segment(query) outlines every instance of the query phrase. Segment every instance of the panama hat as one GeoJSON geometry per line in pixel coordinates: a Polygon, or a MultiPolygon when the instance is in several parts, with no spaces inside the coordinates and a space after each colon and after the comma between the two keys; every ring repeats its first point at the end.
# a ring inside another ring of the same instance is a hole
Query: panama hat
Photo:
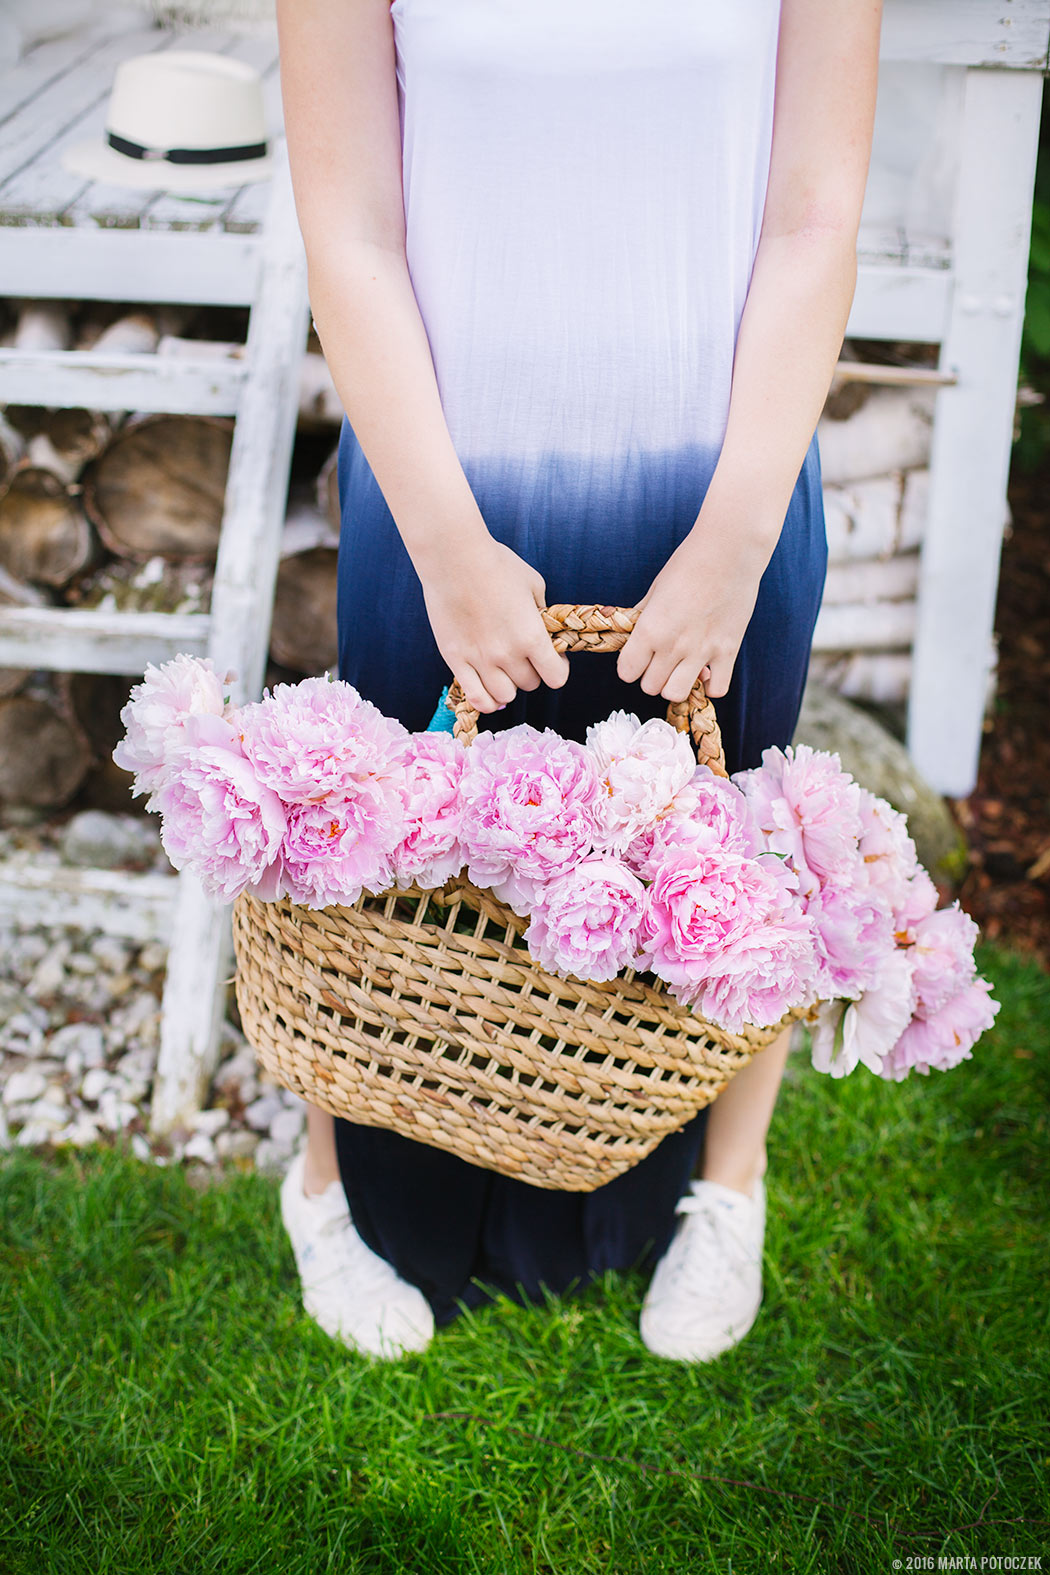
{"type": "Polygon", "coordinates": [[[100,181],[152,189],[187,190],[238,185],[269,178],[273,173],[273,153],[267,134],[260,75],[251,65],[216,53],[172,49],[130,57],[117,63],[102,135],[72,144],[60,156],[64,168],[100,181]]]}

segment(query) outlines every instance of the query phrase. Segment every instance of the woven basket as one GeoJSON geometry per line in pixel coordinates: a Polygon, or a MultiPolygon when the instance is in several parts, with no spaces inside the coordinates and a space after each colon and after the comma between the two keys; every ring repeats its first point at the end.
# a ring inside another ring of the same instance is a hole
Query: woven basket
{"type": "MultiPolygon", "coordinates": [[[[773,1026],[731,1035],[678,1004],[652,976],[626,973],[605,984],[559,979],[531,959],[523,935],[528,923],[491,894],[458,877],[439,890],[395,892],[317,911],[288,901],[264,902],[244,893],[233,906],[237,1001],[245,1034],[272,1078],[316,1106],[358,1123],[391,1129],[489,1169],[549,1189],[588,1192],[630,1168],[719,1094],[733,1075],[807,1009],[797,1007],[773,1026]]],[[[622,646],[638,614],[621,608],[556,606],[545,610],[544,619],[559,651],[613,651],[622,646]]],[[[687,702],[667,709],[679,730],[689,727],[700,758],[721,776],[727,775],[714,711],[699,682],[687,702]]],[[[469,744],[477,734],[477,717],[453,685],[457,737],[469,744]]]]}

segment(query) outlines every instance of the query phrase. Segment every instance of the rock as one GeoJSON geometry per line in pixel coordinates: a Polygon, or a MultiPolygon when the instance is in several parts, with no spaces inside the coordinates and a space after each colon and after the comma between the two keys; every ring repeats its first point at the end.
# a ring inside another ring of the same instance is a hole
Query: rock
{"type": "Polygon", "coordinates": [[[70,1113],[68,1106],[65,1102],[61,1103],[46,1099],[42,1099],[33,1103],[29,1110],[27,1124],[42,1124],[54,1129],[60,1128],[68,1122],[70,1113]]]}
{"type": "Polygon", "coordinates": [[[47,1077],[36,1068],[28,1067],[12,1073],[6,1078],[1,1095],[4,1104],[10,1107],[18,1103],[34,1101],[44,1096],[47,1086],[47,1077]]]}
{"type": "Polygon", "coordinates": [[[283,1176],[286,1171],[291,1158],[291,1152],[288,1146],[265,1138],[259,1144],[255,1154],[255,1168],[263,1174],[283,1176]]]}
{"type": "Polygon", "coordinates": [[[72,1023],[58,1029],[49,1039],[47,1048],[51,1054],[62,1059],[69,1071],[70,1057],[77,1056],[80,1067],[96,1067],[101,1065],[105,1058],[103,1029],[98,1025],[89,1023],[72,1023]]]}
{"type": "Polygon", "coordinates": [[[193,1132],[200,1133],[213,1137],[229,1124],[229,1111],[224,1108],[215,1107],[194,1113],[190,1118],[188,1123],[193,1132]]]}
{"type": "Polygon", "coordinates": [[[89,977],[95,974],[99,966],[96,960],[89,952],[71,952],[67,959],[67,970],[85,977],[89,977]]]}
{"type": "Polygon", "coordinates": [[[134,1154],[142,1161],[149,1162],[152,1158],[152,1151],[148,1142],[142,1134],[136,1133],[131,1135],[131,1147],[134,1154]]]}
{"type": "Polygon", "coordinates": [[[255,1154],[260,1142],[259,1134],[243,1129],[221,1131],[215,1139],[215,1149],[220,1158],[250,1158],[255,1154]]]}
{"type": "Polygon", "coordinates": [[[55,1128],[42,1122],[35,1122],[24,1125],[14,1140],[17,1145],[23,1147],[35,1147],[44,1145],[53,1141],[55,1133],[55,1128]]]}
{"type": "Polygon", "coordinates": [[[67,1143],[78,1148],[86,1147],[97,1142],[100,1134],[98,1125],[86,1112],[82,1112],[70,1123],[55,1133],[52,1141],[56,1143],[67,1143]]]}
{"type": "Polygon", "coordinates": [[[269,1127],[269,1133],[272,1140],[277,1143],[288,1146],[292,1145],[300,1136],[305,1122],[305,1113],[300,1110],[282,1109],[272,1120],[269,1127]]]}
{"type": "Polygon", "coordinates": [[[138,968],[147,973],[158,972],[166,967],[168,951],[165,946],[157,942],[149,942],[141,948],[137,961],[138,968]]]}
{"type": "Polygon", "coordinates": [[[866,711],[836,693],[810,681],[806,688],[793,741],[838,754],[842,767],[863,786],[905,814],[919,859],[934,878],[953,878],[965,867],[967,848],[943,798],[921,776],[906,748],[866,711]]]}
{"type": "Polygon", "coordinates": [[[158,833],[151,823],[133,815],[120,815],[97,810],[84,810],[72,817],[63,829],[60,845],[64,858],[71,864],[88,867],[115,868],[129,864],[141,865],[150,863],[155,859],[159,842],[158,833]]]}
{"type": "Polygon", "coordinates": [[[0,1048],[7,1052],[30,1057],[38,1056],[45,1048],[44,1027],[47,1021],[47,1014],[43,1013],[43,1023],[27,1010],[18,1012],[7,1020],[0,1038],[0,1048]]]}
{"type": "Polygon", "coordinates": [[[45,956],[37,966],[28,983],[28,992],[36,998],[47,998],[61,993],[66,982],[65,961],[70,948],[66,945],[45,956]]]}
{"type": "Polygon", "coordinates": [[[216,1159],[215,1147],[211,1137],[202,1132],[197,1132],[187,1141],[182,1150],[183,1157],[189,1159],[198,1159],[208,1164],[214,1164],[216,1159]]]}
{"type": "Polygon", "coordinates": [[[139,1114],[137,1106],[122,1098],[115,1090],[107,1089],[99,1098],[98,1120],[104,1129],[115,1132],[121,1130],[135,1120],[139,1114]]]}
{"type": "Polygon", "coordinates": [[[97,1102],[105,1092],[116,1087],[117,1080],[111,1072],[102,1067],[96,1067],[87,1072],[83,1078],[80,1091],[82,1098],[92,1103],[97,1102]]]}
{"type": "Polygon", "coordinates": [[[127,970],[130,958],[129,948],[116,937],[104,934],[100,934],[93,939],[91,945],[91,954],[101,966],[114,975],[121,975],[127,970]]]}
{"type": "Polygon", "coordinates": [[[246,1108],[245,1119],[249,1126],[259,1131],[268,1131],[272,1122],[284,1109],[282,1103],[275,1093],[268,1091],[246,1108]]]}

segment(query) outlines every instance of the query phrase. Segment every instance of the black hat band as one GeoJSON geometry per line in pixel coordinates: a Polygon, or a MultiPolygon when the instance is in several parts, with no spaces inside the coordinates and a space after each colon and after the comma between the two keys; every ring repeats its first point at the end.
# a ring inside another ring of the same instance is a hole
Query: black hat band
{"type": "Polygon", "coordinates": [[[265,142],[218,148],[172,148],[166,149],[152,148],[123,137],[111,131],[107,131],[107,143],[117,151],[136,159],[152,161],[166,161],[176,164],[206,164],[245,161],[264,157],[268,150],[265,142]]]}

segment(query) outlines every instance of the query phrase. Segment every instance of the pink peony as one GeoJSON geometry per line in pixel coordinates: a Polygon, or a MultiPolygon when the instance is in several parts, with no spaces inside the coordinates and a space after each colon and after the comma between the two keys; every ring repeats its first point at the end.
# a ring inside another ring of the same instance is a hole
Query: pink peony
{"type": "Polygon", "coordinates": [[[111,753],[116,765],[136,775],[131,794],[154,793],[171,775],[187,718],[193,715],[224,716],[223,686],[233,675],[221,680],[211,659],[180,654],[161,665],[147,664],[143,680],[132,687],[129,699],[119,714],[127,732],[111,753]]]}
{"type": "Polygon", "coordinates": [[[539,731],[526,723],[500,731],[480,734],[468,751],[461,783],[463,818],[460,836],[467,855],[469,878],[476,886],[489,887],[519,915],[528,914],[543,884],[571,868],[591,850],[596,829],[595,806],[600,788],[594,760],[583,746],[562,738],[551,729],[539,731]]]}
{"type": "Polygon", "coordinates": [[[387,790],[397,793],[398,759],[407,739],[407,731],[398,721],[388,718],[347,683],[321,676],[290,684],[278,684],[259,701],[243,706],[238,714],[245,756],[251,761],[260,782],[278,794],[286,804],[315,803],[351,796],[355,787],[379,779],[387,783],[387,790]]]}
{"type": "Polygon", "coordinates": [[[154,807],[162,813],[161,840],[172,863],[177,869],[189,868],[198,876],[209,895],[227,903],[262,876],[269,864],[277,857],[286,828],[285,810],[276,794],[258,782],[251,766],[242,753],[236,733],[225,720],[210,713],[187,716],[183,726],[183,745],[176,767],[154,794],[154,807]]]}
{"type": "Polygon", "coordinates": [[[916,925],[914,945],[910,948],[921,1015],[926,1016],[936,1012],[967,985],[975,973],[974,947],[979,935],[978,925],[956,900],[951,906],[929,914],[916,925]]]}
{"type": "Polygon", "coordinates": [[[876,893],[864,889],[838,888],[829,885],[811,896],[806,903],[806,910],[815,925],[820,961],[818,992],[821,998],[856,997],[875,984],[884,960],[895,946],[892,914],[876,893]]]}
{"type": "Polygon", "coordinates": [[[812,1063],[816,1070],[838,1077],[847,1075],[861,1062],[877,1073],[881,1071],[883,1058],[892,1048],[910,1020],[917,1001],[911,961],[906,949],[896,948],[885,957],[875,984],[856,1000],[845,1003],[837,999],[821,1003],[816,1024],[812,1028],[812,1063]]]}
{"type": "Polygon", "coordinates": [[[287,809],[287,827],[280,850],[279,863],[270,881],[261,882],[256,894],[272,899],[286,895],[295,903],[318,908],[333,904],[353,905],[364,891],[379,895],[395,883],[391,854],[404,830],[404,813],[401,804],[389,794],[364,786],[345,799],[331,798],[320,804],[294,804],[287,809]]]}
{"type": "Polygon", "coordinates": [[[633,839],[670,811],[679,792],[692,780],[696,765],[688,734],[680,732],[664,719],[653,718],[642,724],[636,715],[618,711],[602,722],[587,729],[587,748],[595,761],[601,789],[596,805],[597,845],[622,854],[633,839]]]}
{"type": "Polygon", "coordinates": [[[422,732],[411,735],[405,750],[403,789],[407,829],[393,856],[396,884],[403,889],[415,884],[425,890],[439,887],[462,870],[467,858],[459,839],[463,813],[459,792],[467,750],[448,733],[422,732]]]}
{"type": "Polygon", "coordinates": [[[861,833],[857,849],[867,883],[880,888],[893,908],[904,904],[907,882],[920,870],[914,842],[907,830],[907,816],[894,808],[885,800],[862,788],[860,792],[861,833]]]}
{"type": "Polygon", "coordinates": [[[894,930],[899,944],[908,944],[914,941],[918,924],[936,910],[939,898],[936,886],[926,870],[920,864],[909,878],[894,890],[893,919],[894,930]]]}
{"type": "Polygon", "coordinates": [[[677,794],[670,810],[632,841],[625,855],[627,864],[644,878],[651,878],[670,847],[684,847],[695,841],[706,842],[712,830],[723,847],[741,854],[757,855],[765,851],[765,844],[754,822],[745,796],[731,780],[716,775],[707,764],[696,765],[692,778],[677,794]]]}
{"type": "Polygon", "coordinates": [[[971,1048],[980,1034],[991,1027],[1001,1004],[991,997],[991,985],[984,978],[974,978],[951,996],[933,1013],[925,1017],[918,1015],[910,1022],[886,1056],[881,1069],[882,1076],[893,1081],[902,1081],[912,1070],[925,1075],[932,1070],[947,1070],[971,1056],[971,1048]]]}
{"type": "Polygon", "coordinates": [[[656,869],[640,937],[641,961],[670,986],[674,995],[729,1031],[737,1032],[749,1021],[765,1026],[777,1021],[790,1006],[810,1000],[817,959],[812,925],[793,898],[794,876],[775,856],[747,857],[723,847],[714,828],[707,828],[707,837],[667,851],[665,862],[656,869]]]}
{"type": "Polygon", "coordinates": [[[544,967],[557,975],[591,981],[609,981],[623,968],[631,966],[637,952],[638,934],[646,902],[646,888],[622,863],[606,854],[586,858],[542,888],[534,906],[526,937],[530,953],[544,967]]]}
{"type": "Polygon", "coordinates": [[[773,745],[762,752],[762,767],[736,773],[732,779],[744,791],[768,849],[788,857],[803,879],[804,891],[830,881],[853,884],[853,865],[862,828],[860,809],[861,788],[841,767],[838,755],[800,744],[783,751],[773,745]]]}

